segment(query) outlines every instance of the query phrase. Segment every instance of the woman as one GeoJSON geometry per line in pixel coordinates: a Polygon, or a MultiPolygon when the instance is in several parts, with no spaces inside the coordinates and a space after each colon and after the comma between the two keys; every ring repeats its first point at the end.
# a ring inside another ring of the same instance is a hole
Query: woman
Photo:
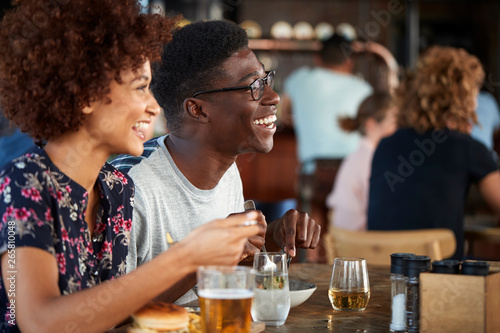
{"type": "Polygon", "coordinates": [[[326,201],[327,207],[331,210],[329,214],[331,227],[360,231],[366,230],[369,181],[373,154],[380,140],[394,132],[396,128],[396,110],[393,99],[389,93],[377,92],[364,99],[359,108],[355,118],[345,117],[339,119],[339,124],[342,129],[347,132],[359,131],[362,137],[359,147],[343,161],[335,180],[333,189],[326,201]]]}
{"type": "Polygon", "coordinates": [[[398,130],[392,136],[381,141],[373,157],[368,214],[368,229],[377,230],[391,230],[433,228],[447,228],[454,231],[457,242],[457,248],[454,258],[459,259],[463,257],[464,243],[463,227],[465,198],[470,184],[477,183],[483,196],[496,212],[500,212],[500,175],[488,149],[470,136],[471,127],[476,121],[475,107],[480,85],[485,75],[478,59],[461,49],[435,46],[429,49],[421,58],[415,72],[410,74],[397,91],[398,121],[398,130]]]}
{"type": "Polygon", "coordinates": [[[25,155],[7,164],[0,173],[0,250],[1,256],[0,307],[3,317],[2,332],[58,332],[67,331],[101,332],[117,324],[152,299],[203,264],[235,264],[241,256],[247,238],[264,232],[260,226],[238,227],[245,221],[258,218],[255,211],[204,225],[166,252],[127,275],[123,276],[132,216],[133,190],[131,179],[105,162],[111,154],[126,153],[136,155],[142,154],[144,137],[141,131],[159,111],[159,107],[149,90],[151,75],[150,62],[159,61],[162,44],[170,40],[170,30],[176,21],[156,15],[142,15],[136,1],[93,0],[51,1],[23,0],[19,6],[5,16],[0,28],[0,100],[7,116],[35,139],[48,142],[43,148],[34,147],[25,155]]]}

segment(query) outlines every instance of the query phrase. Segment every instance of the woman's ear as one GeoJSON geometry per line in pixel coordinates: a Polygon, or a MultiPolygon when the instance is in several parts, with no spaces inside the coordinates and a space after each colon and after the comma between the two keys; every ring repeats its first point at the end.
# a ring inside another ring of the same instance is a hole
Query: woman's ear
{"type": "Polygon", "coordinates": [[[86,106],[82,109],[82,113],[86,115],[89,115],[93,113],[94,109],[93,105],[89,105],[91,106],[86,106]]]}
{"type": "Polygon", "coordinates": [[[183,106],[184,110],[188,115],[191,119],[204,123],[208,122],[208,114],[203,110],[202,101],[196,98],[188,98],[184,100],[183,106]]]}

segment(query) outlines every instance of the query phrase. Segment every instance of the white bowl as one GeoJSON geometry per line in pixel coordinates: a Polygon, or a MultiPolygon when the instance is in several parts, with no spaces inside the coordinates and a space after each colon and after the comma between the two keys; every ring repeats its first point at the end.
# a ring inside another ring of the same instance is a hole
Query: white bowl
{"type": "Polygon", "coordinates": [[[303,281],[290,279],[289,281],[290,295],[290,307],[292,308],[301,304],[307,300],[313,293],[317,287],[315,284],[303,281]]]}

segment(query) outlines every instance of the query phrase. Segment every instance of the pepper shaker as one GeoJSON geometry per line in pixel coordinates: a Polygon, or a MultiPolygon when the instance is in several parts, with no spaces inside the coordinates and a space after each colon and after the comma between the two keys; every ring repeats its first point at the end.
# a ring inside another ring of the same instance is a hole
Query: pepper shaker
{"type": "Polygon", "coordinates": [[[405,257],[404,260],[405,261],[404,272],[406,287],[405,291],[406,299],[406,328],[408,333],[419,333],[419,316],[420,310],[419,305],[420,299],[419,290],[420,282],[419,275],[423,272],[430,271],[431,265],[430,258],[427,256],[416,256],[412,257],[405,257]]]}

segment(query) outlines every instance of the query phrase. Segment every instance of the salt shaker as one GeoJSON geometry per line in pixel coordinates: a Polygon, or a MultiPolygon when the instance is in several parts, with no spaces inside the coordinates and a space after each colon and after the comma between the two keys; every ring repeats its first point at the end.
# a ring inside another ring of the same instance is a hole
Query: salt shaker
{"type": "Polygon", "coordinates": [[[416,256],[412,257],[404,257],[404,272],[406,288],[405,290],[406,300],[406,328],[408,333],[419,333],[419,315],[420,311],[419,306],[419,288],[420,282],[419,275],[423,272],[430,271],[431,265],[430,258],[427,256],[416,256]]]}
{"type": "Polygon", "coordinates": [[[406,287],[404,275],[403,276],[404,260],[405,257],[414,257],[414,254],[406,253],[393,253],[391,256],[391,295],[392,317],[390,325],[390,332],[406,332],[406,323],[405,318],[406,312],[405,291],[406,287]]]}

